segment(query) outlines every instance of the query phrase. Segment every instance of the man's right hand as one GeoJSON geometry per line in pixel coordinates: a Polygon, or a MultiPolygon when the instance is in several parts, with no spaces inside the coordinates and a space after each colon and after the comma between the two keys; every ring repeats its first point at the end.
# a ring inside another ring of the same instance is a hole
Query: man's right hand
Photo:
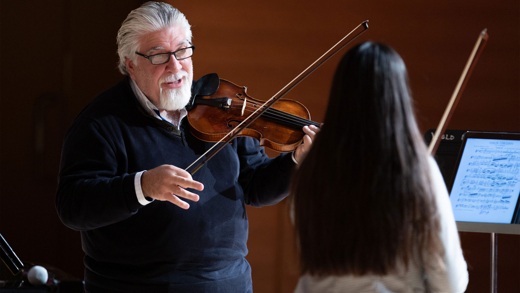
{"type": "Polygon", "coordinates": [[[190,188],[202,191],[204,187],[202,183],[193,180],[191,174],[184,170],[172,165],[163,165],[143,173],[141,179],[141,187],[145,196],[153,198],[157,200],[168,201],[184,209],[188,209],[190,207],[188,203],[180,199],[180,197],[197,202],[200,199],[198,195],[188,191],[185,189],[190,188]]]}

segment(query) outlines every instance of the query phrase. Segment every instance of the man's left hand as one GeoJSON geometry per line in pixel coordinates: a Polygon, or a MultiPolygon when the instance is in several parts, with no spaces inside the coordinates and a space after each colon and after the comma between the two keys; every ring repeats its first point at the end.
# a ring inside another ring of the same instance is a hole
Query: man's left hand
{"type": "Polygon", "coordinates": [[[317,133],[318,133],[320,129],[313,125],[309,125],[311,126],[304,126],[302,131],[306,134],[305,135],[303,139],[303,143],[295,150],[294,157],[296,161],[300,163],[304,158],[307,153],[310,149],[317,133]]]}

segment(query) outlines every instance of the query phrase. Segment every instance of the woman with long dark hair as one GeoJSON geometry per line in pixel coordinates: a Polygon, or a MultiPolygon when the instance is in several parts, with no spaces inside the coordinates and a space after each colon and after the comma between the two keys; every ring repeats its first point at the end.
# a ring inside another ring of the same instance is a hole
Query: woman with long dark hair
{"type": "Polygon", "coordinates": [[[296,172],[291,191],[297,243],[300,254],[301,276],[295,292],[464,292],[468,282],[467,266],[462,254],[458,234],[447,191],[438,167],[433,159],[427,155],[426,147],[420,134],[414,117],[406,68],[400,56],[387,45],[367,42],[356,46],[343,57],[335,74],[324,124],[310,151],[296,172]]]}

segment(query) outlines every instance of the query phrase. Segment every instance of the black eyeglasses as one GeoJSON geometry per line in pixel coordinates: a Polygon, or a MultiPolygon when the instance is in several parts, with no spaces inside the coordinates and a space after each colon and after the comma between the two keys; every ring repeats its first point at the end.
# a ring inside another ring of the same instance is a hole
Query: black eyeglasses
{"type": "Polygon", "coordinates": [[[163,53],[152,55],[146,55],[136,52],[134,53],[145,58],[149,60],[153,65],[157,65],[164,64],[170,61],[170,56],[173,55],[175,56],[176,60],[183,60],[192,57],[195,47],[196,46],[192,46],[180,49],[173,52],[163,53]]]}

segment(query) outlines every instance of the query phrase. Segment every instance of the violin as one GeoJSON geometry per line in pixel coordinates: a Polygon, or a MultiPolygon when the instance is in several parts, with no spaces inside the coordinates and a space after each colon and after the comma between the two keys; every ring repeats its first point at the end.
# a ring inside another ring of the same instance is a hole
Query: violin
{"type": "MultiPolygon", "coordinates": [[[[194,136],[201,140],[211,142],[217,142],[225,136],[242,122],[252,113],[262,107],[264,102],[250,97],[247,93],[247,87],[237,85],[224,79],[219,79],[219,87],[213,95],[197,96],[192,107],[187,116],[191,132],[194,136]]],[[[310,113],[304,105],[296,101],[281,99],[262,114],[246,128],[242,130],[237,136],[246,136],[255,138],[260,142],[260,146],[264,146],[279,152],[292,152],[299,146],[305,134],[301,129],[306,125],[313,125],[319,127],[319,123],[310,120],[310,113]]]]}
{"type": "Polygon", "coordinates": [[[280,99],[319,67],[356,38],[368,29],[368,20],[361,23],[339,41],[267,101],[263,103],[248,96],[245,87],[238,86],[226,80],[222,80],[222,86],[216,74],[203,76],[192,89],[195,93],[188,105],[188,120],[193,134],[200,139],[216,143],[189,166],[184,170],[189,170],[192,175],[196,172],[228,143],[237,136],[251,136],[258,139],[262,145],[281,151],[289,152],[296,149],[301,142],[304,135],[302,129],[305,125],[318,125],[310,120],[310,115],[307,109],[298,102],[280,99]],[[203,161],[191,169],[199,160],[203,161]],[[349,36],[356,33],[353,37],[349,36]]]}

